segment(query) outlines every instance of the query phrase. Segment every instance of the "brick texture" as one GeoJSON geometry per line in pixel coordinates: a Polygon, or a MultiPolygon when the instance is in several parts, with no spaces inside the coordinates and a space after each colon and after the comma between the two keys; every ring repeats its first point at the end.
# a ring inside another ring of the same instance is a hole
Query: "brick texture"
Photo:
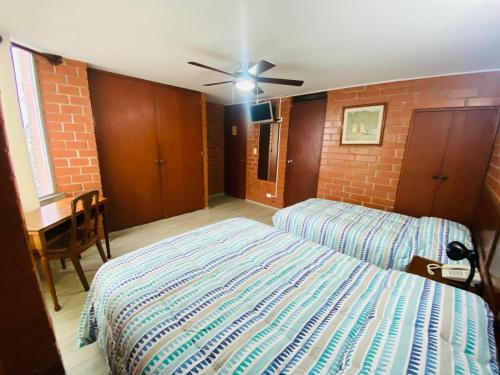
{"type": "MultiPolygon", "coordinates": [[[[394,209],[395,201],[412,113],[416,109],[470,106],[500,106],[500,72],[491,72],[420,79],[362,86],[329,91],[325,124],[318,189],[318,197],[348,202],[390,211],[394,209]],[[370,103],[388,102],[386,123],[382,146],[339,146],[342,121],[342,109],[346,106],[372,104],[370,103]]],[[[277,198],[265,198],[266,193],[274,193],[274,184],[257,180],[257,158],[252,152],[254,147],[258,147],[258,129],[256,125],[250,125],[248,135],[247,198],[259,202],[278,207],[283,207],[284,177],[288,131],[289,98],[283,101],[282,113],[283,120],[280,144],[280,173],[277,198]]],[[[493,192],[496,197],[500,199],[500,134],[499,134],[489,167],[485,183],[493,192]]]]}
{"type": "Polygon", "coordinates": [[[211,103],[207,103],[207,141],[208,163],[208,191],[209,195],[219,194],[224,192],[224,106],[219,104],[211,103]]]}
{"type": "MultiPolygon", "coordinates": [[[[285,177],[286,153],[288,138],[288,133],[290,106],[291,98],[284,98],[281,104],[281,116],[283,120],[280,126],[280,153],[278,163],[277,192],[276,196],[271,198],[266,198],[266,194],[275,195],[276,183],[257,179],[258,159],[258,154],[253,153],[254,147],[258,152],[259,134],[259,125],[249,124],[247,135],[247,159],[246,182],[246,198],[253,201],[276,207],[283,207],[283,200],[285,177]]],[[[273,100],[273,104],[278,110],[279,106],[279,100],[273,100]]]]}
{"type": "MultiPolygon", "coordinates": [[[[500,105],[500,72],[439,77],[356,87],[328,92],[328,100],[318,190],[318,197],[354,203],[385,210],[393,210],[395,201],[412,113],[414,109],[450,107],[500,105]],[[342,118],[342,108],[346,106],[366,104],[388,102],[386,123],[382,146],[364,146],[348,147],[339,145],[342,118]]],[[[486,182],[499,197],[499,142],[497,142],[496,155],[491,162],[486,182]]]]}
{"type": "Polygon", "coordinates": [[[85,63],[67,59],[56,67],[43,58],[37,55],[36,59],[43,111],[50,155],[52,162],[57,192],[65,193],[69,196],[75,196],[85,191],[96,189],[102,190],[94,128],[87,76],[87,67],[85,63]]]}

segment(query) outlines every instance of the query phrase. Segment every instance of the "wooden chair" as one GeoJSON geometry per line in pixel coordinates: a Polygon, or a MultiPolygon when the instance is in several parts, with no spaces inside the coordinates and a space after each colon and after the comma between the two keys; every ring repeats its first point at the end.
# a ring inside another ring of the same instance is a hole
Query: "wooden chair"
{"type": "MultiPolygon", "coordinates": [[[[98,234],[99,210],[97,203],[99,200],[99,190],[94,190],[75,197],[71,202],[71,225],[68,230],[64,232],[47,242],[46,256],[47,260],[60,260],[65,269],[64,258],[70,258],[85,290],[89,291],[89,286],[80,263],[80,254],[95,244],[104,263],[107,261],[105,253],[98,234]]],[[[52,276],[47,278],[49,283],[53,283],[52,276]]],[[[54,289],[53,284],[48,287],[54,289]]],[[[50,269],[46,271],[50,272],[50,269]]]]}

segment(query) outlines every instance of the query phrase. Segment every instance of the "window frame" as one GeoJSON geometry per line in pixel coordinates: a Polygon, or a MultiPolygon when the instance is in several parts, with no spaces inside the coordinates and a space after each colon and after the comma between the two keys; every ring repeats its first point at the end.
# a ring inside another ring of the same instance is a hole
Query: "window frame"
{"type": "Polygon", "coordinates": [[[53,167],[53,164],[48,141],[45,119],[43,113],[41,95],[37,69],[36,68],[36,60],[34,54],[15,46],[11,46],[11,53],[13,64],[18,102],[22,122],[25,141],[27,145],[33,176],[35,178],[34,166],[33,161],[32,152],[28,143],[26,129],[26,121],[27,115],[21,104],[19,94],[20,91],[18,77],[18,73],[14,56],[14,49],[18,49],[30,55],[30,71],[33,82],[33,90],[35,115],[38,121],[37,129],[40,134],[40,141],[43,151],[43,156],[49,178],[50,186],[50,193],[43,195],[39,195],[37,190],[37,199],[41,202],[56,196],[60,194],[56,191],[56,184],[53,167]]]}

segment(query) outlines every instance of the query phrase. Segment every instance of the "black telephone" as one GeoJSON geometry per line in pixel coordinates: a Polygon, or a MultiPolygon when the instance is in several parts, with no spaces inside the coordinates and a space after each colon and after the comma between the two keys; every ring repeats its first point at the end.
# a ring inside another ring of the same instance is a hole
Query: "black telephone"
{"type": "Polygon", "coordinates": [[[469,288],[470,284],[473,279],[475,274],[476,266],[478,264],[479,258],[477,253],[475,249],[471,250],[466,247],[465,245],[458,241],[453,241],[448,244],[446,249],[447,255],[451,260],[460,260],[467,259],[470,264],[470,269],[469,274],[465,282],[465,287],[466,291],[469,288]]]}

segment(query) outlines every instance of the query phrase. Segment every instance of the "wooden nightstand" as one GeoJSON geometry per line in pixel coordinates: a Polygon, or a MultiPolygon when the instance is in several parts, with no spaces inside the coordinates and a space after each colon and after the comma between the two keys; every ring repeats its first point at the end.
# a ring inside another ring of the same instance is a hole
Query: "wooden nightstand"
{"type": "MultiPolygon", "coordinates": [[[[465,289],[465,286],[463,282],[456,281],[448,279],[442,278],[441,273],[441,269],[434,269],[434,275],[429,274],[427,268],[427,264],[435,264],[442,265],[442,263],[418,256],[414,256],[409,264],[406,269],[406,272],[417,275],[461,289],[465,289]]],[[[468,289],[469,291],[482,296],[482,286],[480,283],[478,286],[472,287],[468,289]]]]}

